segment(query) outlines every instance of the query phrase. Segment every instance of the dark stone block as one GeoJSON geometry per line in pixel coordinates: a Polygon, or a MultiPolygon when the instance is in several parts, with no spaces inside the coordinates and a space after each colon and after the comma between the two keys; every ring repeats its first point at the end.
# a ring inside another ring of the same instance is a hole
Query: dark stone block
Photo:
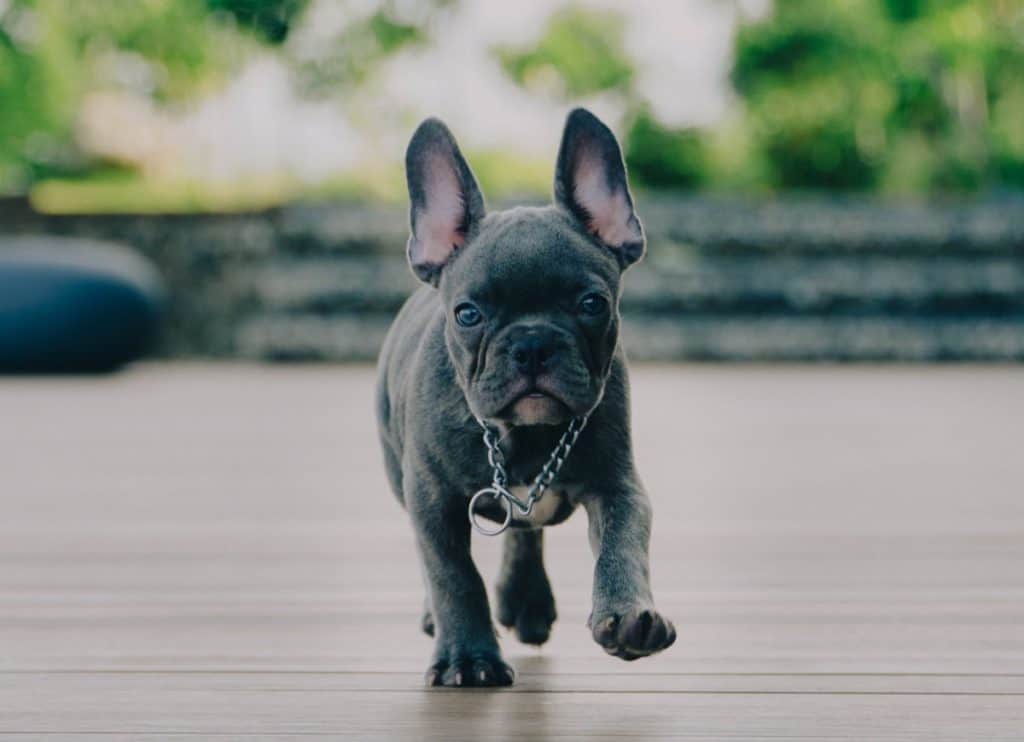
{"type": "Polygon", "coordinates": [[[47,373],[107,372],[142,356],[154,343],[160,323],[163,292],[160,280],[151,265],[135,253],[116,245],[85,240],[54,238],[0,238],[0,372],[47,373]]]}
{"type": "MultiPolygon", "coordinates": [[[[626,348],[634,360],[922,360],[1024,361],[1024,193],[968,201],[904,202],[791,194],[768,199],[744,199],[710,195],[647,193],[637,195],[650,249],[648,259],[628,273],[623,301],[626,348]]],[[[244,358],[290,360],[373,360],[394,311],[417,285],[404,257],[409,218],[403,206],[350,203],[295,204],[248,214],[118,215],[49,215],[34,213],[27,202],[0,200],[0,225],[11,232],[97,238],[131,246],[158,266],[168,290],[158,356],[165,358],[244,358]]]]}

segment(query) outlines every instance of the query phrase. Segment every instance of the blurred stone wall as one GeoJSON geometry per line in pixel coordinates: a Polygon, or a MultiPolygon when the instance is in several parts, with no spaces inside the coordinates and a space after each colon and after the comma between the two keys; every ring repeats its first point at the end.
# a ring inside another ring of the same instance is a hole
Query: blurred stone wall
{"type": "MultiPolygon", "coordinates": [[[[649,258],[629,272],[623,301],[624,341],[631,358],[647,360],[697,359],[739,361],[816,360],[1024,360],[1024,197],[1009,197],[971,203],[889,204],[855,199],[795,198],[756,202],[704,197],[640,196],[639,204],[650,242],[649,258]]],[[[160,351],[163,357],[322,360],[373,360],[393,313],[416,284],[403,259],[408,218],[401,209],[349,204],[295,205],[253,214],[161,216],[45,216],[34,213],[23,200],[0,201],[0,233],[88,236],[133,246],[157,264],[170,289],[169,316],[160,351]]]]}

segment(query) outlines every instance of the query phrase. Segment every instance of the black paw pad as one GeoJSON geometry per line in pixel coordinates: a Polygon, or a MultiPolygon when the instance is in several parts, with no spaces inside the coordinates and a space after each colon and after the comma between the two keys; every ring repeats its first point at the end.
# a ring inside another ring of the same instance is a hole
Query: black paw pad
{"type": "Polygon", "coordinates": [[[603,616],[591,621],[592,633],[596,642],[604,648],[607,653],[626,660],[633,660],[653,654],[668,648],[675,642],[676,632],[672,622],[652,609],[644,608],[603,616]]]}

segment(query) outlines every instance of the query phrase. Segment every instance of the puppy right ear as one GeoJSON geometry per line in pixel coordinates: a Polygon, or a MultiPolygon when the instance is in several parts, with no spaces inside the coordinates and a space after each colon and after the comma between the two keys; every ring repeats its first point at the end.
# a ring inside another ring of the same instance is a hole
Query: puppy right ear
{"type": "Polygon", "coordinates": [[[407,249],[408,258],[413,271],[421,280],[436,285],[442,269],[457,249],[463,246],[485,213],[484,200],[474,177],[448,128],[437,118],[429,118],[419,125],[411,140],[406,153],[406,171],[410,202],[410,220],[411,232],[407,249]]]}
{"type": "Polygon", "coordinates": [[[584,228],[612,251],[623,269],[641,258],[645,248],[643,229],[635,211],[628,185],[625,166],[619,145],[610,129],[589,111],[578,107],[570,113],[567,119],[557,161],[554,189],[556,202],[573,215],[584,228]]]}

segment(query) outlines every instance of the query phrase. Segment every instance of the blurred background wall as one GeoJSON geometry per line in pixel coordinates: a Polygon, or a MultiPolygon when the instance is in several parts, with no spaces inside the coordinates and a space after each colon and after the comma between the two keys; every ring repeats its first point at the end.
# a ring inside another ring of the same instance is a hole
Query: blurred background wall
{"type": "Polygon", "coordinates": [[[624,303],[627,349],[639,359],[802,360],[1024,360],[1024,14],[1021,0],[638,0],[523,0],[514,4],[461,0],[0,0],[0,256],[27,249],[15,236],[42,235],[59,250],[77,251],[81,237],[117,243],[150,261],[166,286],[157,356],[356,360],[372,359],[392,313],[414,284],[402,258],[406,227],[402,157],[409,132],[427,114],[444,117],[458,137],[492,204],[546,200],[562,121],[571,105],[586,105],[608,121],[620,136],[651,244],[650,258],[631,274],[624,303]]]}

